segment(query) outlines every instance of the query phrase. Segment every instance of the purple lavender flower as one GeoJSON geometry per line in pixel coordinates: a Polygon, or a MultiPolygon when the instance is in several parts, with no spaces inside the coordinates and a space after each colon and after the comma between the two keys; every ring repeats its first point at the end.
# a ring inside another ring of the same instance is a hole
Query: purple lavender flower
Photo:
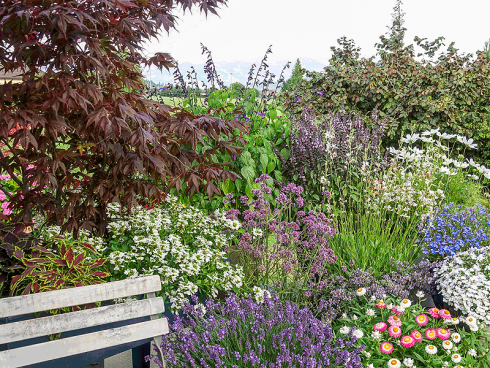
{"type": "MultiPolygon", "coordinates": [[[[254,302],[250,296],[246,299],[240,299],[236,296],[230,294],[223,304],[210,299],[206,304],[207,313],[204,317],[197,311],[201,309],[189,303],[183,308],[184,316],[176,318],[170,329],[172,334],[163,336],[161,346],[168,368],[195,367],[220,367],[251,366],[268,368],[273,367],[339,367],[362,368],[360,353],[365,347],[353,348],[357,338],[349,336],[345,339],[335,338],[332,328],[314,317],[308,309],[301,309],[293,303],[289,302],[282,303],[275,294],[269,299],[266,294],[262,303],[254,302]],[[241,348],[237,351],[237,344],[241,348]]],[[[157,359],[153,358],[159,366],[163,366],[157,359]]]]}

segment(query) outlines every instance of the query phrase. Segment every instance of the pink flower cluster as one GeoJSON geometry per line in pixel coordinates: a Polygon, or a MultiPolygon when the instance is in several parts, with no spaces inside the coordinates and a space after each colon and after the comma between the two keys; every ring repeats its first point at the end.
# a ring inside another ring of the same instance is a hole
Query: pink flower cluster
{"type": "MultiPolygon", "coordinates": [[[[409,335],[402,336],[402,322],[398,315],[402,314],[395,308],[391,309],[395,314],[388,317],[387,321],[390,326],[383,322],[376,323],[373,328],[374,331],[382,332],[388,330],[390,337],[397,339],[401,337],[400,341],[400,345],[405,348],[411,348],[417,343],[421,343],[423,339],[423,334],[417,330],[412,331],[409,335]]],[[[429,340],[433,340],[437,338],[444,340],[449,339],[451,335],[449,329],[435,329],[427,328],[424,333],[425,337],[429,340]]],[[[432,318],[441,318],[447,320],[452,318],[450,312],[444,309],[440,310],[436,308],[429,309],[429,313],[432,318]]],[[[386,354],[391,354],[394,349],[392,343],[386,341],[381,343],[380,348],[381,353],[386,354]]],[[[415,317],[415,322],[420,326],[427,326],[430,317],[424,314],[420,314],[415,317]]],[[[376,303],[376,307],[382,309],[386,308],[386,304],[381,302],[376,303]]]]}

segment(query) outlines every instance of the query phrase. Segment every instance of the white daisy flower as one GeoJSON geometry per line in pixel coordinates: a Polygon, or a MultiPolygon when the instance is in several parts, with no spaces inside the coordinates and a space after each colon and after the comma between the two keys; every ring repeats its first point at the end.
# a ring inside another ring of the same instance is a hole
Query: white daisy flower
{"type": "Polygon", "coordinates": [[[437,348],[436,346],[432,345],[427,345],[425,348],[425,350],[428,354],[432,355],[437,354],[438,349],[437,348]]]}
{"type": "Polygon", "coordinates": [[[419,298],[423,298],[425,295],[423,291],[419,291],[416,293],[416,297],[419,298]]]}
{"type": "Polygon", "coordinates": [[[391,368],[400,368],[401,366],[401,362],[399,360],[395,359],[390,359],[387,364],[388,367],[391,368]]]}
{"type": "Polygon", "coordinates": [[[474,349],[470,349],[468,352],[468,354],[472,356],[472,357],[476,357],[478,355],[476,350],[474,349]]]}
{"type": "Polygon", "coordinates": [[[458,333],[455,333],[451,334],[451,337],[454,343],[459,343],[461,340],[461,335],[458,333]]]}
{"type": "Polygon", "coordinates": [[[451,357],[451,359],[454,363],[458,363],[461,362],[462,358],[461,355],[457,354],[453,354],[451,357]]]}
{"type": "Polygon", "coordinates": [[[443,348],[447,350],[449,350],[453,348],[453,343],[451,341],[447,340],[445,340],[442,344],[443,348]]]}
{"type": "Polygon", "coordinates": [[[356,290],[356,295],[359,296],[364,296],[366,293],[366,289],[364,288],[360,288],[356,290]]]}

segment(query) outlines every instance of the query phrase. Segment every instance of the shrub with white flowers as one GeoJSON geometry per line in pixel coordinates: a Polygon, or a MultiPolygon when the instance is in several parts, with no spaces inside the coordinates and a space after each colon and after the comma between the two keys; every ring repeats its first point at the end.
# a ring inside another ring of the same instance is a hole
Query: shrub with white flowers
{"type": "Polygon", "coordinates": [[[237,230],[240,222],[227,219],[222,212],[216,211],[213,216],[208,216],[198,209],[180,204],[175,197],[169,196],[163,206],[149,209],[139,206],[133,209],[131,214],[119,214],[120,208],[115,202],[108,206],[109,214],[112,219],[108,226],[110,237],[108,244],[110,250],[108,255],[112,273],[117,279],[122,279],[154,274],[160,275],[162,283],[162,294],[169,298],[172,311],[178,311],[191,295],[202,293],[216,297],[218,290],[237,291],[242,286],[243,274],[242,268],[227,262],[225,248],[231,239],[231,230],[237,230]]]}
{"type": "Polygon", "coordinates": [[[453,257],[444,259],[441,267],[436,272],[436,282],[445,302],[453,307],[469,318],[474,318],[478,322],[490,325],[490,247],[484,247],[480,248],[471,248],[464,252],[456,253],[453,257]]]}

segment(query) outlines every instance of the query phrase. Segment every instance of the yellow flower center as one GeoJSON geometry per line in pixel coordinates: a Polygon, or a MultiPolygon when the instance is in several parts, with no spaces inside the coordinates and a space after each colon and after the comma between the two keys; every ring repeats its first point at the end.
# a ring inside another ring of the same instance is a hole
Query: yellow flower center
{"type": "Polygon", "coordinates": [[[459,335],[455,335],[455,337],[454,335],[455,339],[459,339],[459,335]]]}
{"type": "Polygon", "coordinates": [[[445,329],[442,329],[441,328],[440,333],[445,334],[446,334],[447,331],[445,329]]]}
{"type": "Polygon", "coordinates": [[[416,334],[415,332],[415,336],[418,338],[420,338],[421,334],[417,332],[416,334]]]}
{"type": "Polygon", "coordinates": [[[411,338],[409,337],[405,337],[404,341],[406,342],[410,342],[411,340],[411,338]]]}
{"type": "Polygon", "coordinates": [[[429,349],[433,350],[434,348],[434,346],[429,346],[429,349]]]}
{"type": "Polygon", "coordinates": [[[458,359],[459,357],[456,353],[454,356],[455,359],[458,359]]]}
{"type": "Polygon", "coordinates": [[[396,321],[398,321],[398,317],[394,316],[393,319],[396,321]]]}
{"type": "Polygon", "coordinates": [[[404,300],[403,303],[406,304],[408,303],[408,300],[404,300]]]}
{"type": "Polygon", "coordinates": [[[447,309],[446,311],[445,309],[444,314],[449,315],[450,313],[447,309]]]}
{"type": "Polygon", "coordinates": [[[360,288],[359,287],[358,292],[362,292],[363,290],[364,289],[360,288]]]}
{"type": "Polygon", "coordinates": [[[398,332],[398,328],[396,327],[394,327],[393,330],[396,334],[398,332]]]}
{"type": "Polygon", "coordinates": [[[473,319],[471,318],[468,319],[470,320],[468,321],[473,322],[473,319]]]}
{"type": "Polygon", "coordinates": [[[434,331],[433,333],[432,331],[427,334],[432,337],[433,335],[434,337],[434,331]]]}
{"type": "Polygon", "coordinates": [[[450,345],[450,342],[448,341],[445,342],[446,345],[450,345]]]}
{"type": "Polygon", "coordinates": [[[457,318],[455,317],[451,318],[454,320],[452,321],[457,321],[457,318]]]}
{"type": "Polygon", "coordinates": [[[392,347],[388,344],[385,344],[384,347],[384,349],[388,350],[392,347]]]}
{"type": "Polygon", "coordinates": [[[432,310],[436,313],[439,313],[439,310],[436,308],[435,308],[432,310]]]}
{"type": "Polygon", "coordinates": [[[397,365],[397,361],[396,360],[392,360],[391,363],[394,367],[395,366],[397,365]]]}

